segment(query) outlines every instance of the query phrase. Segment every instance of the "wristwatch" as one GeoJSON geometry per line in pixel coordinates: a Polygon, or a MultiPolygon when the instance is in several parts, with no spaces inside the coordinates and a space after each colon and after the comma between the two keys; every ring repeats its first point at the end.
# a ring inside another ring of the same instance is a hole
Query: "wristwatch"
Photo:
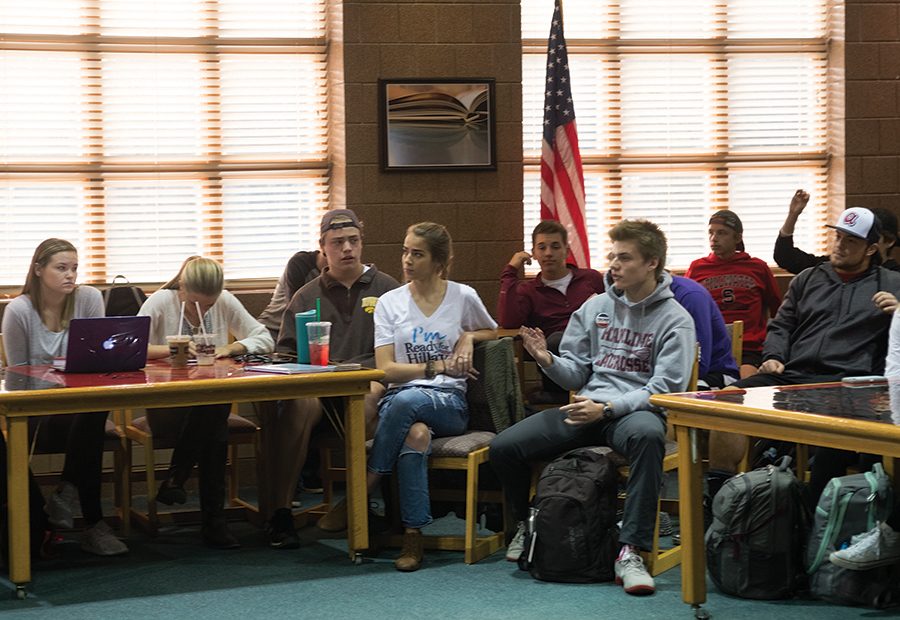
{"type": "Polygon", "coordinates": [[[435,367],[434,360],[430,359],[425,363],[424,376],[427,379],[431,379],[435,377],[435,367]]]}
{"type": "Polygon", "coordinates": [[[614,414],[614,409],[610,403],[605,403],[602,410],[603,418],[605,420],[612,418],[614,414]]]}

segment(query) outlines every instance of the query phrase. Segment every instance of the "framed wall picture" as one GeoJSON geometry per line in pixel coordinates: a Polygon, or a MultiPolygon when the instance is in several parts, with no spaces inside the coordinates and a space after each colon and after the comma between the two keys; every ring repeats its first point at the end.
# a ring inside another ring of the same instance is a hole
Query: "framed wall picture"
{"type": "Polygon", "coordinates": [[[383,170],[496,170],[495,83],[493,79],[472,79],[379,79],[379,104],[381,163],[383,170]]]}

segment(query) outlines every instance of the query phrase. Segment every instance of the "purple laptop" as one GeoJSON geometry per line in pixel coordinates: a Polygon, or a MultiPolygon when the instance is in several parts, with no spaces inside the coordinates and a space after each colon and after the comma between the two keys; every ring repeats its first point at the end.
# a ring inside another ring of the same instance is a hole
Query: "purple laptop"
{"type": "Polygon", "coordinates": [[[144,367],[146,363],[150,324],[150,316],[121,316],[119,317],[77,318],[70,320],[66,357],[63,365],[55,362],[54,367],[67,373],[123,372],[137,370],[144,367]]]}

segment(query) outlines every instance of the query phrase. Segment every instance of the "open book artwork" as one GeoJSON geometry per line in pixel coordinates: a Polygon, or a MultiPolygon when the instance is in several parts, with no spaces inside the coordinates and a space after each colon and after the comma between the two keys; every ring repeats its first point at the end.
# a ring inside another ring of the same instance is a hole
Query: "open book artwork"
{"type": "Polygon", "coordinates": [[[415,92],[390,98],[388,102],[388,119],[390,123],[414,123],[420,125],[444,126],[448,124],[457,125],[461,124],[470,125],[478,123],[487,123],[489,117],[488,110],[488,87],[479,85],[474,88],[456,94],[452,94],[438,90],[415,92]]]}
{"type": "Polygon", "coordinates": [[[384,91],[386,136],[385,140],[387,167],[487,167],[493,165],[492,124],[493,82],[486,81],[459,83],[387,83],[384,91]]]}

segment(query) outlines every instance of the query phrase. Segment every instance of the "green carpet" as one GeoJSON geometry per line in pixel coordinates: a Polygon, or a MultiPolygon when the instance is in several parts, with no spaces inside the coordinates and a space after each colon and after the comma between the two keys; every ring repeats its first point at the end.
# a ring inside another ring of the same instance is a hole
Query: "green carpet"
{"type": "MultiPolygon", "coordinates": [[[[62,559],[36,564],[29,596],[24,602],[12,599],[12,587],[6,580],[0,586],[0,614],[4,620],[32,618],[69,620],[107,618],[183,618],[200,619],[293,618],[490,619],[693,618],[690,608],[681,602],[679,569],[672,570],[657,578],[658,593],[650,597],[630,597],[614,584],[569,585],[537,582],[504,560],[501,552],[473,566],[464,565],[460,552],[429,552],[423,569],[414,573],[399,573],[392,568],[396,550],[389,549],[355,567],[345,553],[345,540],[321,537],[314,527],[303,529],[301,550],[269,550],[261,532],[245,522],[232,525],[244,547],[234,551],[213,551],[200,546],[197,527],[170,527],[153,540],[138,532],[129,540],[130,554],[119,558],[97,558],[80,552],[74,533],[62,547],[62,559]]],[[[883,612],[834,606],[812,601],[761,602],[740,600],[719,595],[712,588],[705,608],[716,618],[732,620],[761,618],[833,620],[898,617],[898,611],[883,612]]],[[[455,526],[460,522],[449,516],[435,526],[455,526]]]]}

